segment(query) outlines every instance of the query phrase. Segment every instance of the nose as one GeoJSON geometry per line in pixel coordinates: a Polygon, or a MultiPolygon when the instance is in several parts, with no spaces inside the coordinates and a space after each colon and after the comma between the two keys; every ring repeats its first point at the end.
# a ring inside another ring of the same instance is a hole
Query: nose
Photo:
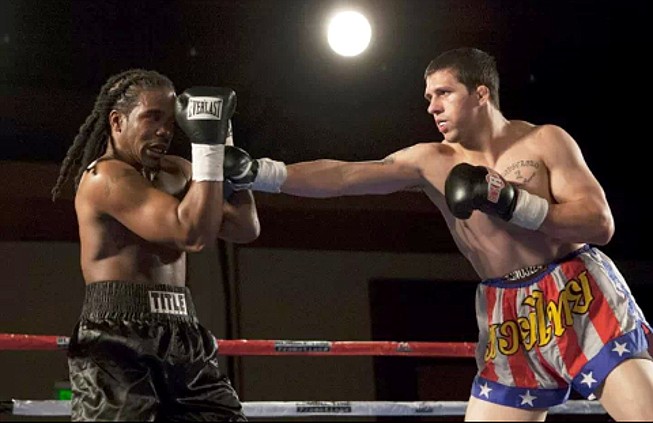
{"type": "Polygon", "coordinates": [[[427,108],[427,112],[432,115],[434,116],[442,112],[442,109],[441,102],[439,102],[435,96],[434,96],[430,101],[427,108]]]}
{"type": "Polygon", "coordinates": [[[162,125],[157,129],[156,134],[159,137],[165,138],[169,141],[171,140],[174,132],[174,122],[170,122],[162,125]]]}

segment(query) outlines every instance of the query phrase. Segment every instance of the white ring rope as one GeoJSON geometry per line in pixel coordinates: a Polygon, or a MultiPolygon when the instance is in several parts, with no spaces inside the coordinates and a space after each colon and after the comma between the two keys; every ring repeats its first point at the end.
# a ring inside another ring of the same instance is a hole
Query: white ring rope
{"type": "MultiPolygon", "coordinates": [[[[378,401],[327,401],[279,402],[243,402],[243,412],[248,417],[281,417],[320,416],[463,416],[467,405],[467,401],[400,402],[378,401]]],[[[58,400],[12,400],[13,406],[12,411],[13,415],[32,416],[70,416],[70,401],[58,400]]],[[[598,401],[577,400],[570,400],[563,404],[549,408],[549,414],[607,414],[598,401]]]]}
{"type": "MultiPolygon", "coordinates": [[[[219,340],[218,344],[222,355],[398,355],[430,356],[439,357],[473,357],[474,343],[415,342],[339,341],[219,340]]],[[[464,416],[467,405],[466,401],[401,402],[379,401],[326,401],[282,402],[242,402],[245,416],[252,417],[351,416],[464,416]]],[[[5,414],[28,416],[70,416],[71,412],[70,401],[60,400],[9,400],[0,402],[0,415],[5,414]]],[[[43,335],[0,334],[0,349],[17,350],[31,349],[48,350],[67,348],[69,338],[43,335]]],[[[564,404],[549,408],[549,414],[607,414],[598,401],[570,400],[564,404]]]]}

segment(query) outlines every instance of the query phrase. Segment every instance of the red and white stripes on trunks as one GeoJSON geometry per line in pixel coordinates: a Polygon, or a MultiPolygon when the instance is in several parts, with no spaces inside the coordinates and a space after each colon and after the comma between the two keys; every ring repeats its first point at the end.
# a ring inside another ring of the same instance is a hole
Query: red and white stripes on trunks
{"type": "Polygon", "coordinates": [[[624,360],[644,354],[648,348],[647,336],[651,329],[635,301],[625,280],[610,258],[596,248],[587,245],[562,259],[543,267],[541,271],[526,280],[515,282],[502,278],[482,281],[477,288],[476,304],[477,320],[480,334],[476,355],[478,371],[472,386],[472,396],[487,401],[517,408],[545,408],[564,403],[568,398],[572,388],[587,398],[601,385],[608,373],[624,360]]]}

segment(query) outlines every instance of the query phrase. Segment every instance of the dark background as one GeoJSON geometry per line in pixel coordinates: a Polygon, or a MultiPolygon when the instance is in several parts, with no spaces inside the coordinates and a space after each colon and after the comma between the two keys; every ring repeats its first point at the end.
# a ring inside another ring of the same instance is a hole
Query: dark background
{"type": "MultiPolygon", "coordinates": [[[[500,98],[506,117],[561,125],[576,138],[589,164],[607,192],[617,224],[617,233],[607,250],[615,257],[647,258],[648,214],[642,204],[642,186],[647,178],[645,158],[637,156],[649,145],[647,102],[649,68],[648,1],[526,1],[374,0],[365,1],[267,0],[213,1],[206,0],[76,1],[1,0],[0,5],[0,137],[2,141],[0,159],[60,163],[74,135],[90,111],[97,91],[109,75],[131,67],[154,68],[172,77],[179,91],[193,85],[227,85],[237,90],[238,106],[234,121],[237,143],[256,157],[268,156],[290,162],[326,157],[348,160],[376,159],[413,143],[440,140],[423,99],[423,71],[430,60],[446,49],[467,45],[485,49],[497,58],[502,76],[500,98]],[[326,42],[325,19],[338,6],[350,6],[364,12],[372,22],[373,36],[369,49],[357,58],[344,58],[332,53],[326,42]]],[[[186,147],[177,142],[174,149],[183,156],[186,147]]]]}
{"type": "MultiPolygon", "coordinates": [[[[649,89],[651,78],[650,8],[645,0],[554,1],[382,0],[341,1],[319,0],[156,0],[124,1],[0,0],[0,170],[6,181],[0,189],[0,241],[77,241],[77,229],[70,195],[52,205],[47,194],[56,180],[56,171],[78,129],[91,110],[99,88],[110,75],[134,67],[155,69],[171,77],[179,91],[194,85],[231,86],[239,96],[234,122],[236,143],[256,157],[267,156],[288,162],[325,158],[349,160],[377,159],[413,143],[441,140],[423,100],[423,71],[430,60],[445,50],[467,45],[482,48],[497,58],[501,76],[501,105],[506,118],[561,125],[577,140],[591,169],[604,187],[615,218],[617,233],[603,250],[622,262],[639,264],[623,272],[644,277],[633,278],[633,292],[648,315],[652,288],[648,282],[650,225],[648,209],[649,89]],[[334,8],[350,5],[368,15],[373,33],[370,48],[359,57],[342,58],[327,47],[325,20],[334,8]]],[[[436,210],[422,195],[401,193],[392,196],[326,200],[256,194],[263,231],[259,240],[246,247],[426,253],[451,253],[457,250],[436,210]]],[[[407,282],[399,278],[369,281],[372,340],[474,341],[477,336],[472,308],[474,285],[442,280],[407,282]],[[434,310],[445,316],[457,316],[456,325],[432,325],[434,310]]],[[[421,392],[434,360],[374,358],[378,399],[396,400],[420,398],[463,399],[474,371],[472,362],[453,360],[437,364],[436,378],[462,382],[442,385],[442,392],[421,392]]],[[[227,332],[227,336],[268,336],[248,326],[240,333],[227,332]]],[[[178,139],[172,150],[186,156],[189,148],[178,139]]],[[[30,289],[42,289],[36,279],[30,289]]],[[[309,298],[315,286],[302,293],[309,298]]]]}

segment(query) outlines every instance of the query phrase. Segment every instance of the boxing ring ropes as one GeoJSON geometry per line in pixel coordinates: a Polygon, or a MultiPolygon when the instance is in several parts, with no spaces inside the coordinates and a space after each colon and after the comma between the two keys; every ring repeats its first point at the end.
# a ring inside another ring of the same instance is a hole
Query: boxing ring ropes
{"type": "MultiPolygon", "coordinates": [[[[290,356],[294,355],[317,356],[399,356],[407,357],[468,358],[473,359],[476,343],[368,341],[318,341],[270,340],[223,340],[217,339],[219,353],[223,356],[290,356]]],[[[350,416],[409,416],[414,417],[437,416],[464,416],[467,401],[430,401],[408,402],[374,401],[307,401],[251,402],[243,401],[244,414],[250,418],[265,417],[350,416]]],[[[70,416],[70,400],[28,400],[12,399],[0,401],[0,414],[27,416],[70,416]]],[[[19,334],[0,334],[0,351],[17,350],[62,350],[68,347],[69,338],[62,336],[19,334]]],[[[586,400],[569,400],[564,404],[550,408],[549,414],[607,414],[599,402],[586,400]]]]}

